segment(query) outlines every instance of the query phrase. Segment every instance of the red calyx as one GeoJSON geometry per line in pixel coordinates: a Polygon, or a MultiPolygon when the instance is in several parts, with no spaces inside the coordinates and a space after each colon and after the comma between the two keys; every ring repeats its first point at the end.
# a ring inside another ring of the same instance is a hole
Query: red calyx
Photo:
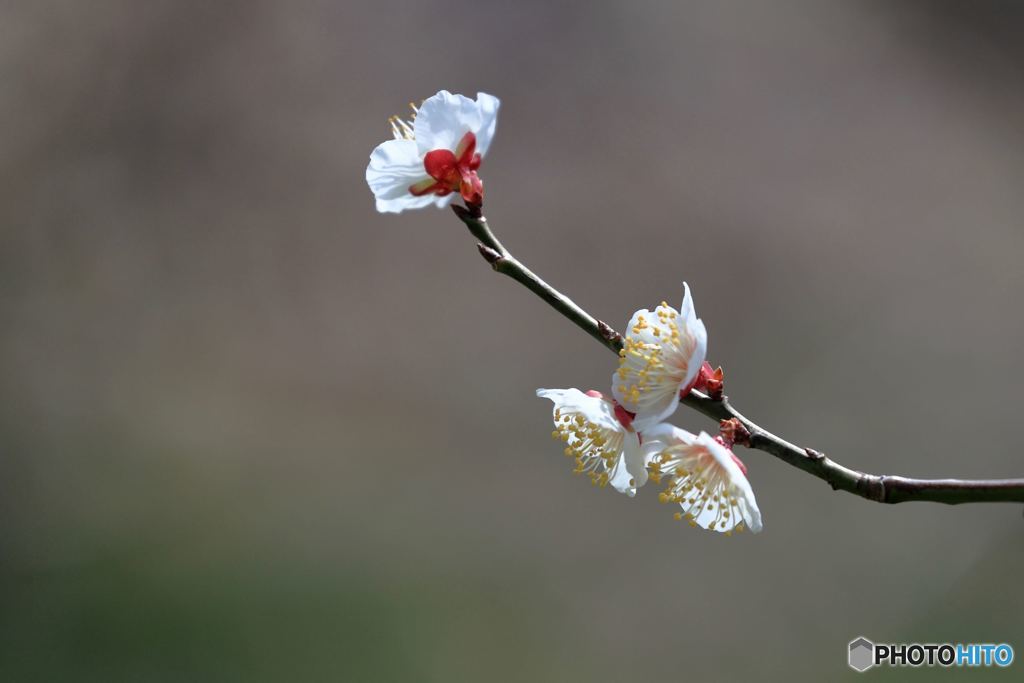
{"type": "Polygon", "coordinates": [[[680,392],[680,398],[683,398],[693,389],[704,392],[713,399],[717,400],[721,400],[723,396],[724,382],[724,370],[720,367],[713,370],[710,364],[705,360],[692,383],[680,392]]]}
{"type": "Polygon", "coordinates": [[[615,401],[614,408],[614,413],[617,419],[626,429],[630,429],[636,414],[627,410],[615,401]]]}
{"type": "Polygon", "coordinates": [[[476,143],[475,133],[467,132],[460,141],[455,151],[440,149],[429,151],[424,158],[424,167],[430,179],[410,186],[409,191],[415,196],[421,196],[432,193],[444,197],[457,189],[466,203],[480,205],[483,199],[483,187],[482,182],[476,172],[480,166],[482,160],[480,155],[475,151],[476,143]]]}

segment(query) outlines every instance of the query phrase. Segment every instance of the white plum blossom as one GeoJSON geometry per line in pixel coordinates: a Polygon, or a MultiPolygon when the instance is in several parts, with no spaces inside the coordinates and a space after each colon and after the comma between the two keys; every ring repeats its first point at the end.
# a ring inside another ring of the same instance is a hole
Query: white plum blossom
{"type": "Polygon", "coordinates": [[[376,199],[376,210],[385,213],[399,213],[405,210],[425,207],[432,204],[440,208],[448,205],[458,191],[467,203],[481,204],[484,189],[477,172],[495,134],[499,99],[486,93],[478,93],[476,100],[442,90],[417,106],[410,104],[414,114],[409,122],[393,116],[390,120],[394,139],[386,141],[372,151],[366,173],[366,180],[376,199]]]}
{"type": "Polygon", "coordinates": [[[675,515],[677,519],[685,520],[691,525],[731,535],[733,531],[742,531],[745,524],[754,534],[762,530],[761,515],[751,487],[747,479],[745,466],[720,439],[703,432],[696,436],[674,426],[661,424],[644,433],[645,440],[643,448],[651,479],[658,483],[665,482],[666,487],[658,496],[662,502],[679,504],[682,510],[675,515]]]}
{"type": "Polygon", "coordinates": [[[630,418],[614,403],[595,391],[583,392],[573,389],[537,389],[537,396],[551,400],[554,404],[553,416],[555,428],[551,436],[565,443],[564,455],[575,458],[575,473],[588,475],[593,484],[602,487],[609,484],[618,491],[632,497],[648,478],[639,436],[629,424],[630,418]]]}
{"type": "Polygon", "coordinates": [[[619,366],[612,378],[612,393],[618,403],[635,415],[634,427],[639,431],[643,431],[669,417],[677,408],[681,394],[685,395],[697,381],[705,358],[707,343],[707,334],[703,322],[697,318],[688,285],[684,282],[684,297],[679,312],[663,301],[653,312],[646,309],[638,310],[630,320],[620,353],[619,366]]]}

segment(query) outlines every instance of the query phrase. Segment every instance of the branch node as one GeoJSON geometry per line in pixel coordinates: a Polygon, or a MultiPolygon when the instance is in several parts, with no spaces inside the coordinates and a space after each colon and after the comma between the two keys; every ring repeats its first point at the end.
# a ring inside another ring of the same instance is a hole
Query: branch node
{"type": "Polygon", "coordinates": [[[751,445],[751,433],[743,423],[737,418],[730,418],[728,419],[720,420],[720,430],[722,438],[729,444],[739,444],[749,448],[751,445]]]}
{"type": "Polygon", "coordinates": [[[826,456],[822,453],[814,449],[810,448],[804,448],[805,452],[808,457],[812,460],[819,462],[825,459],[826,456]]]}
{"type": "Polygon", "coordinates": [[[609,342],[617,344],[622,341],[622,336],[602,320],[598,320],[598,330],[602,337],[609,342]]]}
{"type": "Polygon", "coordinates": [[[884,477],[861,473],[857,481],[856,486],[857,490],[865,497],[876,502],[882,503],[886,502],[885,488],[884,483],[884,477]]]}
{"type": "Polygon", "coordinates": [[[479,242],[477,246],[481,255],[493,268],[497,269],[497,263],[503,259],[502,255],[495,250],[479,242]]]}

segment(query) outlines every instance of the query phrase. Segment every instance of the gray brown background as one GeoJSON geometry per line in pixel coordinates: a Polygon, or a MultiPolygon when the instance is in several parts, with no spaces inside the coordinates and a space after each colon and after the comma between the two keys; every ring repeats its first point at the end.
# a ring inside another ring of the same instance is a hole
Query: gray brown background
{"type": "MultiPolygon", "coordinates": [[[[764,534],[727,539],[681,526],[647,489],[635,501],[588,487],[549,440],[549,407],[532,396],[536,386],[604,388],[615,359],[513,283],[489,273],[462,226],[446,211],[378,216],[362,177],[369,151],[387,135],[386,117],[442,88],[503,98],[497,137],[483,168],[489,217],[509,248],[592,312],[621,326],[635,308],[678,299],[686,278],[710,333],[710,359],[727,367],[727,391],[746,414],[786,437],[868,471],[925,476],[1019,476],[1024,234],[1024,62],[1019,42],[1024,15],[1009,3],[821,3],[175,2],[22,0],[0,8],[0,678],[15,681],[455,681],[838,680],[849,639],[1011,642],[1024,658],[1024,520],[1019,506],[876,505],[831,489],[760,452],[743,452],[765,518],[764,534]]],[[[684,409],[674,419],[694,431],[711,423],[684,409]]]]}

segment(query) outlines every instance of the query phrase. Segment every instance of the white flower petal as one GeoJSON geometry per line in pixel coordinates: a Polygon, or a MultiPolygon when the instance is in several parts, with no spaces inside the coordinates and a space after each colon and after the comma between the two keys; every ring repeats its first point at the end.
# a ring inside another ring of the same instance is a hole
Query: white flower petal
{"type": "Polygon", "coordinates": [[[633,477],[629,472],[624,462],[624,458],[621,454],[613,466],[608,473],[609,478],[608,483],[617,491],[632,498],[636,495],[636,487],[632,482],[634,481],[633,477]]]}
{"type": "Polygon", "coordinates": [[[538,389],[537,396],[552,400],[554,404],[553,414],[555,430],[551,435],[565,444],[565,455],[573,457],[576,465],[575,473],[588,475],[593,484],[603,487],[610,484],[617,490],[630,496],[635,495],[636,489],[646,481],[646,472],[643,467],[642,454],[637,434],[623,426],[614,415],[614,403],[602,397],[589,396],[575,389],[556,390],[538,389]]]}
{"type": "Polygon", "coordinates": [[[660,468],[660,456],[665,449],[672,445],[689,444],[695,442],[696,436],[669,423],[660,423],[641,432],[643,460],[647,469],[656,482],[660,482],[662,475],[667,474],[660,468]]]}
{"type": "Polygon", "coordinates": [[[419,109],[414,122],[415,139],[421,155],[436,149],[446,149],[454,151],[462,137],[468,132],[478,133],[483,124],[483,115],[477,102],[462,95],[456,95],[443,90],[423,102],[419,109]]]}
{"type": "Polygon", "coordinates": [[[713,457],[716,465],[724,471],[730,481],[746,480],[746,478],[742,471],[733,458],[730,449],[720,443],[707,432],[701,431],[692,443],[703,448],[713,457]]]}
{"type": "Polygon", "coordinates": [[[678,503],[683,511],[676,516],[688,521],[691,525],[729,534],[742,523],[755,533],[762,529],[761,515],[749,483],[730,450],[704,431],[696,437],[682,430],[669,431],[663,429],[658,434],[660,441],[668,444],[659,454],[648,453],[649,461],[648,466],[655,480],[668,479],[667,487],[659,497],[662,501],[678,503]]]}
{"type": "Polygon", "coordinates": [[[575,388],[568,389],[537,389],[536,396],[543,398],[547,398],[555,404],[555,409],[563,413],[580,414],[586,422],[591,423],[611,431],[623,431],[623,428],[614,415],[614,406],[605,399],[589,396],[575,388]]]}
{"type": "Polygon", "coordinates": [[[678,406],[680,388],[687,369],[677,367],[674,339],[683,339],[672,335],[674,330],[678,330],[678,315],[673,309],[660,307],[653,312],[646,309],[635,312],[628,325],[623,349],[620,353],[620,366],[613,374],[611,382],[613,396],[627,410],[635,414],[634,427],[641,432],[671,416],[678,406]]]}
{"type": "MultiPolygon", "coordinates": [[[[704,431],[697,438],[697,444],[705,447],[722,469],[726,472],[732,496],[736,499],[736,504],[740,510],[742,519],[753,533],[758,533],[763,529],[761,515],[748,479],[734,459],[731,451],[704,431]]],[[[727,528],[733,529],[739,520],[733,520],[733,524],[727,528]]]]}
{"type": "Polygon", "coordinates": [[[409,191],[410,186],[429,177],[425,170],[415,142],[410,140],[389,140],[377,146],[370,155],[370,161],[365,174],[366,180],[377,201],[377,210],[381,212],[399,212],[405,209],[418,208],[429,205],[439,199],[436,195],[414,196],[409,191]]]}
{"type": "Polygon", "coordinates": [[[684,296],[679,310],[681,316],[687,324],[691,324],[697,320],[697,319],[690,289],[688,283],[684,282],[684,296]]]}
{"type": "Polygon", "coordinates": [[[412,195],[404,196],[389,200],[381,199],[376,199],[376,207],[379,213],[400,213],[405,210],[417,209],[426,207],[432,204],[439,208],[443,208],[449,205],[459,194],[455,193],[441,197],[433,194],[416,197],[412,195]]]}
{"type": "Polygon", "coordinates": [[[752,533],[758,533],[763,530],[763,526],[761,514],[756,502],[753,492],[748,480],[744,477],[741,481],[735,484],[739,490],[737,497],[737,504],[740,509],[743,518],[752,533]]]}
{"type": "Polygon", "coordinates": [[[707,341],[707,333],[703,322],[697,317],[688,283],[684,282],[684,296],[680,310],[680,314],[686,329],[690,331],[696,341],[696,345],[687,364],[687,373],[683,382],[684,387],[689,386],[695,379],[706,357],[707,341]]]}
{"type": "Polygon", "coordinates": [[[695,346],[690,358],[687,363],[687,372],[682,384],[683,387],[691,387],[695,380],[706,358],[707,353],[707,334],[705,326],[701,319],[697,319],[689,328],[693,335],[696,342],[695,346]]]}
{"type": "Polygon", "coordinates": [[[652,427],[642,431],[641,433],[645,446],[651,443],[657,442],[668,443],[692,443],[696,438],[696,436],[680,428],[668,423],[660,423],[652,427]]]}
{"type": "Polygon", "coordinates": [[[478,130],[474,131],[477,139],[477,151],[482,157],[486,156],[496,130],[497,116],[501,101],[496,97],[487,93],[477,92],[477,103],[480,113],[480,126],[478,130]]]}
{"type": "Polygon", "coordinates": [[[659,391],[649,391],[642,396],[639,408],[633,421],[633,427],[642,432],[672,416],[677,409],[680,401],[678,389],[671,390],[669,386],[662,386],[659,391]]]}
{"type": "Polygon", "coordinates": [[[624,437],[623,450],[619,465],[620,474],[612,477],[611,485],[621,492],[626,493],[632,497],[638,488],[642,487],[648,480],[648,474],[640,441],[635,432],[627,432],[624,437]]]}
{"type": "Polygon", "coordinates": [[[395,196],[395,186],[406,192],[411,184],[429,177],[424,167],[423,160],[414,141],[392,139],[380,144],[372,151],[366,173],[366,180],[374,194],[395,196]]]}
{"type": "Polygon", "coordinates": [[[633,314],[628,325],[620,358],[620,366],[612,376],[612,392],[616,400],[626,409],[635,414],[634,427],[641,432],[672,415],[678,406],[680,392],[690,386],[697,376],[706,354],[707,334],[703,323],[696,316],[688,285],[684,284],[684,297],[681,313],[663,303],[653,311],[642,309],[633,314]]]}

